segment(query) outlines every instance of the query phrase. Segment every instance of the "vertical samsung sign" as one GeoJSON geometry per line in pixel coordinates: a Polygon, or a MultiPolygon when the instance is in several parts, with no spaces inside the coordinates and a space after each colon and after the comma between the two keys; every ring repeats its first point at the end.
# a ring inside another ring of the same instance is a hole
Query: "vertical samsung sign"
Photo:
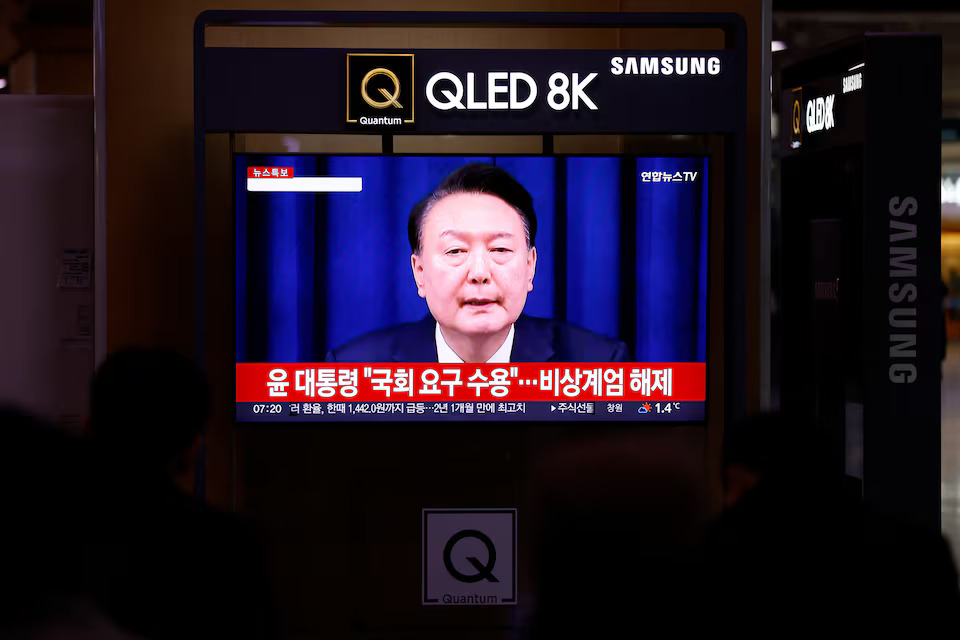
{"type": "Polygon", "coordinates": [[[918,237],[917,215],[919,208],[916,196],[892,196],[888,201],[889,223],[889,276],[888,299],[891,306],[887,314],[889,327],[888,374],[890,382],[897,384],[911,384],[917,381],[917,338],[919,295],[917,263],[918,255],[917,241],[918,237]]]}
{"type": "Polygon", "coordinates": [[[910,36],[866,38],[866,65],[857,84],[864,95],[865,114],[864,165],[864,302],[863,314],[864,444],[864,499],[869,503],[933,529],[940,525],[940,360],[942,350],[943,320],[940,295],[940,209],[936,177],[940,171],[941,52],[939,36],[910,36]],[[912,70],[908,75],[900,71],[905,65],[912,70]],[[905,96],[909,99],[895,101],[892,96],[905,96]]]}

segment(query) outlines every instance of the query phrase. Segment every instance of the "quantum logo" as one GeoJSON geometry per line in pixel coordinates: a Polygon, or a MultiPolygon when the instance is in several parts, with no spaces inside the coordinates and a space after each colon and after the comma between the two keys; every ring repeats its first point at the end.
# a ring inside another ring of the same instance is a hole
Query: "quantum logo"
{"type": "Polygon", "coordinates": [[[803,119],[802,106],[802,88],[796,88],[792,90],[793,101],[791,113],[791,119],[790,144],[791,148],[796,149],[800,147],[802,140],[802,126],[803,119]]]}
{"type": "Polygon", "coordinates": [[[350,53],[347,57],[347,82],[346,121],[364,126],[397,126],[414,123],[414,93],[413,88],[414,54],[350,53]]]}
{"type": "Polygon", "coordinates": [[[365,102],[371,106],[380,109],[392,106],[402,109],[402,105],[397,101],[401,88],[401,84],[396,74],[386,68],[380,67],[371,70],[365,75],[361,85],[361,95],[365,102]],[[368,92],[368,83],[379,74],[387,77],[393,82],[393,88],[392,92],[380,86],[378,91],[387,99],[382,101],[375,100],[371,98],[368,92]]]}

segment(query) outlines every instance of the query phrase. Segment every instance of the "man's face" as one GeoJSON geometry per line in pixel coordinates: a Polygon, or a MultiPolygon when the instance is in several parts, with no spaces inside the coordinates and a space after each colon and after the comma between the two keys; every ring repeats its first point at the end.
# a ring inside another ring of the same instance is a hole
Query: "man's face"
{"type": "Polygon", "coordinates": [[[520,214],[500,198],[486,194],[459,193],[445,197],[434,205],[427,215],[422,228],[421,255],[412,255],[411,262],[419,295],[425,299],[432,314],[444,330],[469,335],[492,334],[508,328],[522,312],[528,292],[532,290],[536,264],[536,248],[527,249],[524,227],[520,214]]]}

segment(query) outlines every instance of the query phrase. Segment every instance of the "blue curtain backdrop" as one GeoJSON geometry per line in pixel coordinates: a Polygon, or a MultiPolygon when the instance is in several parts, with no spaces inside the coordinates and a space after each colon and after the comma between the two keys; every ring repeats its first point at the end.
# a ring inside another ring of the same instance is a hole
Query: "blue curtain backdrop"
{"type": "Polygon", "coordinates": [[[556,318],[626,341],[637,361],[705,361],[707,329],[707,161],[703,158],[298,156],[239,155],[236,164],[236,348],[237,362],[322,361],[328,350],[367,332],[423,317],[428,312],[413,283],[406,226],[410,208],[451,171],[464,164],[477,161],[497,163],[516,177],[532,193],[538,220],[538,264],[534,286],[524,311],[531,315],[556,318]],[[359,193],[318,194],[250,193],[245,188],[247,166],[293,166],[296,176],[362,176],[364,189],[359,193]],[[640,177],[647,172],[697,172],[694,182],[646,182],[640,177]]]}

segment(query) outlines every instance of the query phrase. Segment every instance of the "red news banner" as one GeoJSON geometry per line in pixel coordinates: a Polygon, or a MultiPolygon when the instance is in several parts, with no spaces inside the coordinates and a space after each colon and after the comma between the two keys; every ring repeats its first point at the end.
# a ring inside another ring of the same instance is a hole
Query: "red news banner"
{"type": "Polygon", "coordinates": [[[236,363],[236,402],[294,402],[319,399],[342,402],[380,402],[392,400],[447,401],[485,401],[505,399],[528,402],[575,398],[586,401],[645,401],[650,400],[705,401],[706,370],[704,363],[638,363],[613,364],[599,363],[426,364],[372,363],[357,364],[293,363],[236,363]]]}
{"type": "Polygon", "coordinates": [[[294,178],[294,167],[248,167],[247,178],[294,178]]]}

